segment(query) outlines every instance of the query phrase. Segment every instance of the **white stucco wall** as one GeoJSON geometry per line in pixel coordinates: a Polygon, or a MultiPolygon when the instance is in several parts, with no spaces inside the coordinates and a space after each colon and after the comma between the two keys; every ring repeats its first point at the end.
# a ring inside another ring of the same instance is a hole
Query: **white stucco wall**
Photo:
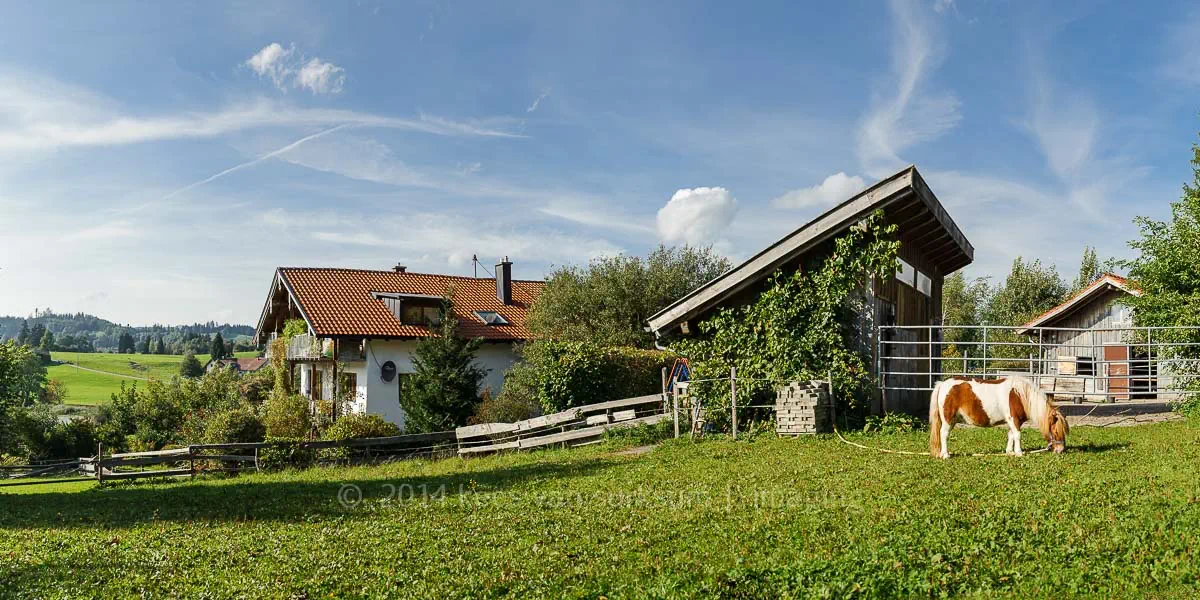
{"type": "MultiPolygon", "coordinates": [[[[412,358],[417,342],[413,340],[369,340],[367,344],[366,361],[345,364],[345,371],[357,373],[359,392],[362,406],[355,409],[379,415],[403,428],[405,417],[399,403],[399,376],[391,382],[384,382],[380,375],[382,365],[388,361],[395,363],[398,374],[410,374],[414,372],[412,358]]],[[[505,372],[518,358],[511,343],[485,343],[478,352],[476,363],[489,371],[482,387],[490,388],[493,396],[500,392],[505,372]]]]}

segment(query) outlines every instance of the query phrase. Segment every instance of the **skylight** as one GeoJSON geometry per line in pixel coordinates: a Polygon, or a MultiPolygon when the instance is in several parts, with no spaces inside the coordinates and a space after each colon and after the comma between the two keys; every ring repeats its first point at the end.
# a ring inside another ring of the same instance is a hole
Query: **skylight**
{"type": "Polygon", "coordinates": [[[488,325],[504,325],[509,324],[507,320],[497,312],[489,311],[475,311],[474,314],[484,323],[488,325]]]}

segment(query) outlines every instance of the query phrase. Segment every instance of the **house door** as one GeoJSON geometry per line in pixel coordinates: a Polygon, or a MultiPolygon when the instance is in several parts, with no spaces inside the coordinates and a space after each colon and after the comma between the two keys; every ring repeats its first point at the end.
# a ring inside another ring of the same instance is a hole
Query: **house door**
{"type": "Polygon", "coordinates": [[[1123,345],[1105,345],[1103,349],[1103,358],[1105,362],[1104,374],[1107,378],[1108,397],[1113,400],[1129,400],[1130,383],[1129,346],[1123,345]]]}

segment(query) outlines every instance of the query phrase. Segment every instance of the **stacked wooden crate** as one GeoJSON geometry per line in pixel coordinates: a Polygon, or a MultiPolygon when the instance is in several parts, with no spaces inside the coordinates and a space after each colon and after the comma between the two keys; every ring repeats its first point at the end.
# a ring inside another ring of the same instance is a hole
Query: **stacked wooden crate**
{"type": "Polygon", "coordinates": [[[777,432],[780,435],[794,435],[820,433],[826,433],[831,430],[832,416],[827,383],[818,381],[793,382],[777,391],[776,410],[777,432]]]}

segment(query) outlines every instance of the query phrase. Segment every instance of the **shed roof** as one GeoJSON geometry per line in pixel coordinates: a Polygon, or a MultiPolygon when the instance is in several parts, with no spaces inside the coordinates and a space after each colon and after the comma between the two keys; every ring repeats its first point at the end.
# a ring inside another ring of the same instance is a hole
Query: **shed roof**
{"type": "Polygon", "coordinates": [[[867,188],[779,240],[733,269],[704,284],[648,319],[651,330],[659,334],[707,313],[735,295],[767,277],[781,267],[794,261],[820,244],[842,233],[878,209],[884,209],[887,222],[898,225],[898,236],[903,245],[915,247],[942,276],[972,263],[974,249],[926,184],[914,166],[909,166],[867,188]]]}
{"type": "Polygon", "coordinates": [[[1066,317],[1108,291],[1118,291],[1136,296],[1141,296],[1142,291],[1123,277],[1110,273],[1105,273],[1090,284],[1067,300],[1026,323],[1016,333],[1023,334],[1028,332],[1030,328],[1048,326],[1062,318],[1066,317]]]}
{"type": "Polygon", "coordinates": [[[281,311],[290,302],[316,335],[330,337],[419,338],[432,336],[428,327],[401,323],[380,298],[380,294],[432,298],[440,298],[452,289],[455,301],[454,315],[459,322],[459,332],[466,337],[500,341],[520,341],[531,337],[526,322],[528,310],[545,285],[543,281],[513,280],[512,285],[512,304],[502,304],[497,296],[496,280],[425,273],[328,268],[279,267],[255,334],[261,338],[272,330],[281,311]],[[489,325],[475,315],[476,311],[496,312],[508,323],[489,325]]]}

